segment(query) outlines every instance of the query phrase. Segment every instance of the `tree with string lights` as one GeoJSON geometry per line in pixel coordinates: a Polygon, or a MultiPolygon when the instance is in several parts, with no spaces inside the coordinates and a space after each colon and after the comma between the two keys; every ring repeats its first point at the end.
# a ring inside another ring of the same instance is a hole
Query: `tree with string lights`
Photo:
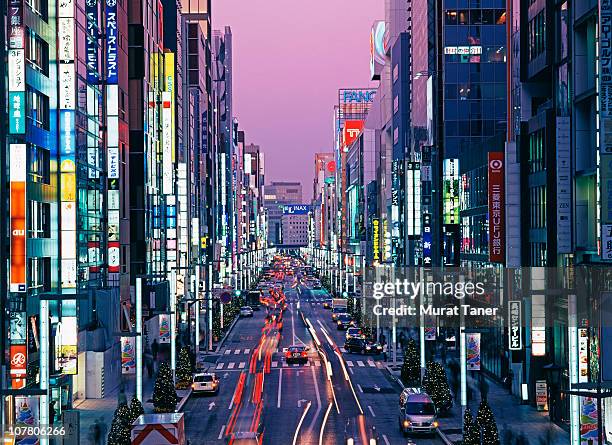
{"type": "Polygon", "coordinates": [[[422,384],[425,391],[431,398],[438,409],[445,411],[451,407],[452,403],[452,399],[447,376],[443,366],[439,362],[430,361],[427,365],[422,384]]]}
{"type": "Polygon", "coordinates": [[[168,413],[175,412],[177,403],[177,397],[172,374],[170,367],[166,362],[162,362],[160,365],[153,392],[153,403],[155,412],[160,413],[168,413]]]}
{"type": "Polygon", "coordinates": [[[191,359],[188,348],[183,346],[179,354],[176,372],[176,387],[180,389],[186,389],[192,384],[193,378],[192,370],[191,359]]]}
{"type": "Polygon", "coordinates": [[[415,339],[409,339],[404,352],[404,361],[401,370],[401,379],[405,386],[416,386],[420,381],[420,360],[415,339]]]}
{"type": "Polygon", "coordinates": [[[481,430],[482,436],[482,440],[481,445],[500,445],[499,435],[497,425],[492,411],[485,399],[480,403],[476,418],[478,424],[481,430]]]}
{"type": "Polygon", "coordinates": [[[130,409],[126,403],[121,403],[116,409],[108,436],[107,441],[107,445],[131,445],[131,440],[130,436],[131,430],[131,413],[130,409]]]}
{"type": "Polygon", "coordinates": [[[463,421],[463,445],[480,445],[480,432],[479,427],[472,414],[470,409],[468,407],[465,411],[463,421]]]}
{"type": "Polygon", "coordinates": [[[140,415],[144,414],[144,409],[142,404],[138,398],[134,395],[134,396],[131,401],[130,408],[130,424],[134,424],[133,423],[140,415]]]}

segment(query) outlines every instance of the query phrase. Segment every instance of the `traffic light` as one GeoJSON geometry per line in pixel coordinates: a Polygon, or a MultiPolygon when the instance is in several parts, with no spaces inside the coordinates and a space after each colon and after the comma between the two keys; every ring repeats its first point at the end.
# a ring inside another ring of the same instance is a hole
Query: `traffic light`
{"type": "Polygon", "coordinates": [[[233,293],[235,297],[240,297],[241,293],[241,290],[237,290],[236,288],[233,293]]]}
{"type": "Polygon", "coordinates": [[[344,298],[348,298],[348,292],[344,291],[342,294],[343,299],[344,298]]]}

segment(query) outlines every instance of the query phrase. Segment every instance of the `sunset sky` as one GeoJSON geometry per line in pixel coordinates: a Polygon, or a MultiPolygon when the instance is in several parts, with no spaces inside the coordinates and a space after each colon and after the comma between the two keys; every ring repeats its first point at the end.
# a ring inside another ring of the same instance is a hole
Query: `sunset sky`
{"type": "Polygon", "coordinates": [[[234,113],[246,135],[247,143],[259,144],[265,153],[266,183],[276,180],[297,180],[302,182],[305,202],[311,199],[314,168],[314,152],[332,151],[333,135],[333,106],[337,101],[337,89],[343,87],[366,87],[374,85],[369,79],[369,34],[373,22],[384,18],[384,0],[315,0],[294,2],[285,0],[223,0],[213,2],[213,28],[220,29],[227,25],[231,26],[233,35],[233,81],[234,113]]]}

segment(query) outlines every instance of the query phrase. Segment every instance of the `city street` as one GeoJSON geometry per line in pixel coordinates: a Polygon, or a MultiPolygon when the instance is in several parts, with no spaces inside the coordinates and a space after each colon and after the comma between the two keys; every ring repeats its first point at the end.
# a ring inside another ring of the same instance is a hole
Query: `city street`
{"type": "MultiPolygon", "coordinates": [[[[266,326],[265,309],[255,311],[253,317],[240,319],[220,351],[216,363],[211,363],[209,372],[216,372],[222,381],[218,396],[193,396],[185,406],[187,435],[191,443],[221,443],[228,431],[237,432],[242,428],[248,429],[260,419],[263,426],[265,444],[346,444],[346,433],[357,435],[354,443],[368,443],[374,427],[379,437],[379,444],[403,444],[410,443],[399,433],[397,416],[400,388],[384,368],[381,357],[346,353],[343,348],[345,334],[331,322],[330,311],[323,308],[322,302],[327,293],[323,290],[314,290],[302,287],[301,293],[291,287],[293,278],[285,278],[284,287],[288,306],[283,316],[283,326],[280,340],[276,341],[277,326],[266,326]],[[282,351],[292,345],[308,345],[308,362],[304,364],[286,364],[282,351]],[[312,326],[318,340],[312,338],[305,320],[312,326]],[[260,416],[258,410],[259,402],[264,405],[260,416]],[[261,398],[257,393],[262,385],[261,398]],[[317,353],[317,340],[321,344],[317,353]]],[[[437,444],[442,443],[437,437],[413,437],[416,444],[437,444]]]]}

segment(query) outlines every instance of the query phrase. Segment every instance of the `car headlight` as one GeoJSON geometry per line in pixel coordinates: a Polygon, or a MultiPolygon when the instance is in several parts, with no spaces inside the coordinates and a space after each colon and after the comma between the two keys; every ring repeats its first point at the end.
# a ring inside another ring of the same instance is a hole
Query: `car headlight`
{"type": "Polygon", "coordinates": [[[408,420],[404,420],[403,425],[406,428],[410,426],[411,424],[412,423],[408,420]]]}
{"type": "Polygon", "coordinates": [[[366,346],[366,350],[370,350],[372,348],[370,346],[366,346]]]}
{"type": "Polygon", "coordinates": [[[433,427],[436,428],[439,426],[439,422],[438,421],[434,421],[432,424],[433,427]]]}

